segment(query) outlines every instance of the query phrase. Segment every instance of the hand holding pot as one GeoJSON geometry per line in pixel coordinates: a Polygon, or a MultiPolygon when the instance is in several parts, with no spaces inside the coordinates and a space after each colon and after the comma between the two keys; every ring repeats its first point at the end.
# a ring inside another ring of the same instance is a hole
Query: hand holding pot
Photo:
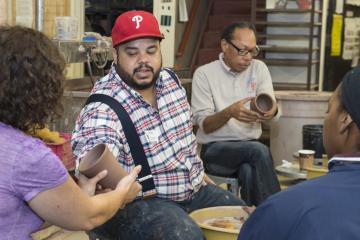
{"type": "Polygon", "coordinates": [[[127,172],[122,168],[120,164],[112,153],[105,144],[99,144],[89,151],[82,159],[79,166],[79,171],[87,177],[92,178],[102,171],[107,169],[107,174],[104,178],[99,181],[99,184],[104,188],[115,189],[120,180],[127,175],[127,172]]]}
{"type": "Polygon", "coordinates": [[[245,106],[247,102],[251,101],[252,97],[248,97],[234,103],[228,107],[228,111],[231,118],[232,117],[238,120],[239,121],[250,123],[252,122],[256,122],[259,118],[259,114],[255,112],[250,110],[245,106]]]}
{"type": "Polygon", "coordinates": [[[255,112],[259,113],[259,118],[262,120],[268,120],[272,118],[275,114],[277,110],[277,105],[276,103],[269,94],[265,93],[261,93],[255,97],[251,99],[250,105],[250,109],[255,112]]]}

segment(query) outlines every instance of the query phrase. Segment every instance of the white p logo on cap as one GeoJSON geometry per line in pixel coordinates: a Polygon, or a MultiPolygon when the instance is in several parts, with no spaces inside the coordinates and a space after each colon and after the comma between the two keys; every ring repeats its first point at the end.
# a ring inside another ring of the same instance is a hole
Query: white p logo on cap
{"type": "Polygon", "coordinates": [[[143,19],[143,17],[139,15],[137,15],[133,17],[132,20],[134,22],[136,22],[136,28],[137,30],[140,26],[140,23],[143,19]]]}

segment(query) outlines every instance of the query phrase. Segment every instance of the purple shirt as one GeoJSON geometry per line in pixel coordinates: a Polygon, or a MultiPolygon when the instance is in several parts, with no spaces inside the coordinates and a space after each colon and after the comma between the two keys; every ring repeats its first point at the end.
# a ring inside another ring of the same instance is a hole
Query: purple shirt
{"type": "Polygon", "coordinates": [[[28,202],[41,192],[55,187],[65,182],[68,176],[65,168],[55,154],[39,140],[31,137],[18,130],[4,124],[0,122],[0,233],[1,239],[14,239],[18,240],[31,239],[30,234],[38,230],[44,221],[28,206],[28,202]]]}

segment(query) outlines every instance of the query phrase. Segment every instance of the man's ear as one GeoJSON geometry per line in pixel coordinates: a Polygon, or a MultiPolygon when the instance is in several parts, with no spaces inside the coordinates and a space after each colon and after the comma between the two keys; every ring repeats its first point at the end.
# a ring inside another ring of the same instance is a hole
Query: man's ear
{"type": "Polygon", "coordinates": [[[228,46],[228,44],[225,39],[221,39],[221,46],[222,52],[226,52],[225,51],[228,46]]]}
{"type": "Polygon", "coordinates": [[[346,112],[344,112],[340,115],[342,115],[340,118],[340,129],[339,129],[341,134],[342,134],[348,129],[350,125],[353,121],[353,120],[350,115],[346,112]]]}
{"type": "Polygon", "coordinates": [[[116,65],[117,63],[117,59],[118,59],[117,55],[117,51],[114,47],[112,52],[113,56],[113,60],[116,65]]]}

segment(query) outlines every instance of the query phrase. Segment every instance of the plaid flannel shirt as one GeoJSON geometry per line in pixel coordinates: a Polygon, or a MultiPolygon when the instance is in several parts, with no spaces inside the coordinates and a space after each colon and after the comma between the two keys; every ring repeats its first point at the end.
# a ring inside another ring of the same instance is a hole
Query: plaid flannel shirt
{"type": "MultiPolygon", "coordinates": [[[[112,66],[109,74],[98,81],[95,85],[91,94],[103,94],[111,96],[121,103],[131,118],[140,137],[154,180],[158,197],[170,199],[176,201],[181,201],[190,199],[193,193],[197,192],[204,183],[203,179],[204,171],[201,159],[196,155],[196,140],[192,130],[191,113],[184,88],[163,69],[156,83],[156,96],[158,109],[154,108],[145,101],[140,94],[123,82],[112,66]],[[159,135],[157,141],[149,141],[146,131],[156,131],[159,135]]],[[[105,104],[96,102],[88,105],[83,108],[77,120],[72,139],[73,151],[79,161],[89,150],[98,144],[105,143],[128,173],[134,166],[134,162],[121,124],[115,112],[105,104]]]]}

